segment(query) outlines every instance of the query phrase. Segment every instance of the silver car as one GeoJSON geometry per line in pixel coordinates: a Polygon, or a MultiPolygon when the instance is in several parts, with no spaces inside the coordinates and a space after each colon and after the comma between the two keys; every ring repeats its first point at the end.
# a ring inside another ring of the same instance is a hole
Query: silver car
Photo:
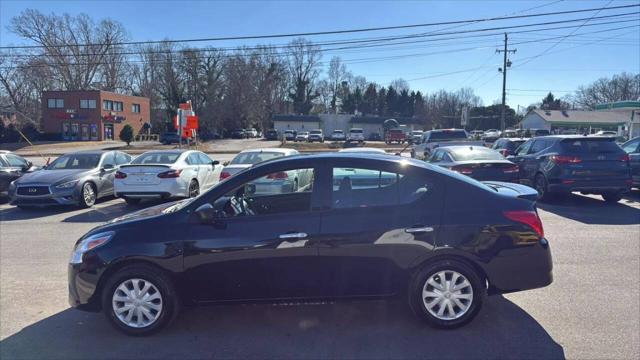
{"type": "MultiPolygon", "coordinates": [[[[253,187],[252,192],[259,194],[276,194],[292,192],[309,185],[312,180],[311,172],[303,170],[293,170],[275,173],[256,180],[252,182],[253,187]]],[[[279,148],[247,149],[241,152],[225,166],[221,173],[220,180],[223,180],[233,175],[258,163],[280,157],[286,156],[299,155],[298,151],[293,149],[279,148]]]]}
{"type": "Polygon", "coordinates": [[[76,205],[82,207],[92,207],[99,198],[113,195],[114,189],[114,175],[120,165],[128,164],[131,160],[131,155],[118,151],[91,151],[70,153],[61,156],[50,164],[40,170],[26,174],[11,183],[9,190],[9,194],[12,204],[22,208],[33,206],[64,205],[76,205]]]}

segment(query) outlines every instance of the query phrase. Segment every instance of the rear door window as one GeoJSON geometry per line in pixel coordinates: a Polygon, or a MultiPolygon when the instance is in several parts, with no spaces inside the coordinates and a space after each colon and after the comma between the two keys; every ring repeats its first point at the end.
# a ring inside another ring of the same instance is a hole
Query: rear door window
{"type": "Polygon", "coordinates": [[[534,140],[528,140],[521,146],[516,150],[518,150],[517,153],[518,156],[523,156],[527,154],[532,145],[533,141],[534,140]]]}
{"type": "Polygon", "coordinates": [[[129,163],[131,160],[131,156],[127,154],[121,152],[117,152],[116,155],[116,161],[117,165],[121,165],[129,163]]]}
{"type": "Polygon", "coordinates": [[[110,152],[105,155],[102,166],[104,167],[108,165],[112,166],[110,167],[115,167],[116,165],[115,154],[112,152],[110,152]]]}
{"type": "Polygon", "coordinates": [[[561,147],[565,152],[572,153],[585,154],[608,153],[616,153],[621,151],[621,149],[615,142],[608,139],[585,138],[583,139],[566,139],[561,142],[561,147]]]}
{"type": "Polygon", "coordinates": [[[206,154],[202,153],[199,153],[197,154],[199,158],[201,163],[203,164],[207,164],[207,165],[212,163],[212,160],[206,154]]]}
{"type": "Polygon", "coordinates": [[[535,140],[533,144],[529,153],[534,154],[539,152],[549,147],[549,141],[544,139],[539,139],[541,140],[535,140]]]}
{"type": "Polygon", "coordinates": [[[640,139],[636,139],[625,144],[622,148],[625,152],[629,154],[633,153],[637,153],[639,151],[640,139]]]}

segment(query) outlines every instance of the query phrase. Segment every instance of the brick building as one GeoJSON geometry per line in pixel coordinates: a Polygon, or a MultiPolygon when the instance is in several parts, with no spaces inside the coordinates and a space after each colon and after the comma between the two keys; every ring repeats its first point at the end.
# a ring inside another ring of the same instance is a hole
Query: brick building
{"type": "Polygon", "coordinates": [[[42,129],[45,134],[59,134],[62,140],[90,140],[99,141],[117,139],[122,128],[127,124],[132,126],[136,135],[146,123],[150,122],[150,106],[149,99],[144,97],[128,96],[106,91],[94,90],[87,91],[46,91],[42,93],[42,129]]]}

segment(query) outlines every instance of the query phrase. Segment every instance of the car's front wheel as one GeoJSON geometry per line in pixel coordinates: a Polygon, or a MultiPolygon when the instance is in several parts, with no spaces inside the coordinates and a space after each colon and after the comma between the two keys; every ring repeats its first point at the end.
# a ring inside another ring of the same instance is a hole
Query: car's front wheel
{"type": "Polygon", "coordinates": [[[105,286],[102,300],[103,311],[110,322],[114,327],[128,335],[141,336],[152,334],[168,324],[174,317],[180,305],[172,283],[170,279],[158,270],[146,265],[132,265],[123,268],[110,277],[105,286]]]}
{"type": "Polygon", "coordinates": [[[198,196],[200,191],[198,182],[194,179],[193,181],[192,179],[189,185],[188,194],[190,198],[198,196]]]}
{"type": "Polygon", "coordinates": [[[409,303],[415,314],[425,321],[431,326],[439,328],[454,328],[462,326],[470,322],[480,310],[486,291],[482,278],[469,266],[462,262],[451,260],[440,260],[427,265],[417,272],[412,279],[409,290],[409,303]]]}
{"type": "Polygon", "coordinates": [[[96,201],[97,197],[97,193],[95,188],[93,184],[89,182],[87,182],[82,185],[79,202],[80,207],[88,208],[94,205],[96,201]]]}

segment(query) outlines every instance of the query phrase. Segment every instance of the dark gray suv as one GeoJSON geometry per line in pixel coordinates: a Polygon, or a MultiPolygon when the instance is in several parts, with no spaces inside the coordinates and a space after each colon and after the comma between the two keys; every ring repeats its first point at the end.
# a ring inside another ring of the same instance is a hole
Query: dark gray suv
{"type": "Polygon", "coordinates": [[[519,166],[520,172],[520,182],[535,187],[541,200],[546,200],[554,194],[568,193],[574,191],[578,191],[584,194],[599,194],[608,202],[616,202],[620,200],[623,193],[628,192],[631,186],[631,174],[628,154],[617,145],[612,137],[604,137],[573,135],[546,136],[529,139],[516,150],[516,154],[507,158],[519,166]]]}
{"type": "Polygon", "coordinates": [[[73,152],[61,156],[41,170],[26,174],[10,184],[9,193],[12,204],[22,208],[33,206],[62,205],[77,205],[83,207],[92,207],[98,198],[113,195],[113,189],[114,175],[118,167],[131,161],[131,155],[118,151],[73,152]]]}

